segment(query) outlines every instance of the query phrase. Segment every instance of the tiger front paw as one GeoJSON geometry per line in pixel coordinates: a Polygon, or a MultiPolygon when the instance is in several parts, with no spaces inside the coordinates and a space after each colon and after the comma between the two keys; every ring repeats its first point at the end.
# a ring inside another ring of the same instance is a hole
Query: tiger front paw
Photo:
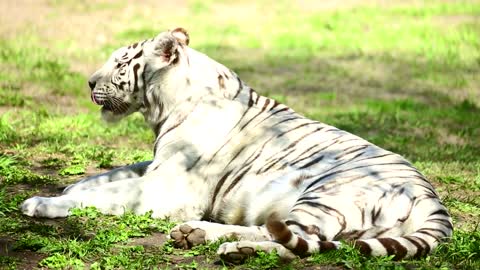
{"type": "Polygon", "coordinates": [[[22,213],[28,216],[35,217],[44,217],[49,218],[66,217],[69,213],[69,209],[74,208],[76,205],[74,201],[68,200],[59,200],[58,198],[54,198],[38,197],[36,196],[28,199],[22,203],[21,208],[22,213]]]}
{"type": "Polygon", "coordinates": [[[186,223],[176,226],[170,233],[170,238],[174,240],[174,246],[178,248],[189,249],[194,246],[206,243],[206,231],[200,228],[194,228],[186,223]]]}

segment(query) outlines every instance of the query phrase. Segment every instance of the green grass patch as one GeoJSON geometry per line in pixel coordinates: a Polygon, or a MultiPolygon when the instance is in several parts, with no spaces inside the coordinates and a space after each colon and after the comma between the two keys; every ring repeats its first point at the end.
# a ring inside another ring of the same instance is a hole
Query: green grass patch
{"type": "Polygon", "coordinates": [[[21,183],[26,184],[39,185],[56,183],[58,180],[50,176],[41,175],[33,172],[21,165],[16,161],[14,157],[6,155],[0,153],[0,176],[4,185],[21,184],[21,183]]]}
{"type": "Polygon", "coordinates": [[[393,261],[392,262],[393,256],[376,257],[366,257],[361,254],[357,249],[352,246],[347,244],[343,244],[341,249],[327,252],[323,253],[318,253],[313,255],[306,261],[313,264],[327,265],[333,262],[338,265],[342,265],[348,269],[404,269],[401,264],[393,261]]]}
{"type": "MultiPolygon", "coordinates": [[[[77,73],[70,71],[67,63],[56,56],[50,51],[35,45],[35,39],[27,37],[25,39],[12,41],[13,40],[0,40],[0,60],[3,66],[9,66],[12,73],[16,72],[17,80],[26,82],[39,84],[46,88],[51,93],[57,95],[62,95],[71,94],[78,95],[83,94],[85,87],[85,77],[77,73]]],[[[0,93],[8,90],[10,89],[0,89],[0,93]]]]}
{"type": "Polygon", "coordinates": [[[16,212],[18,209],[19,204],[24,200],[26,199],[28,194],[20,194],[12,195],[7,192],[4,186],[0,190],[0,218],[4,218],[9,214],[16,212]]]}
{"type": "MultiPolygon", "coordinates": [[[[82,209],[72,209],[70,217],[57,225],[33,230],[22,235],[14,245],[14,250],[30,250],[45,254],[48,256],[40,262],[39,266],[51,268],[69,268],[80,269],[84,267],[86,262],[93,260],[98,261],[90,267],[97,269],[104,269],[121,268],[134,265],[143,268],[150,268],[163,261],[162,257],[156,256],[142,246],[122,246],[118,243],[127,244],[130,238],[146,236],[153,232],[168,232],[175,224],[167,220],[152,219],[151,212],[141,215],[135,215],[131,213],[127,213],[121,216],[104,216],[94,208],[90,207],[82,209]]],[[[25,226],[17,228],[25,231],[25,226]]]]}
{"type": "Polygon", "coordinates": [[[315,254],[306,259],[307,264],[330,266],[332,263],[350,269],[477,269],[480,265],[480,252],[478,244],[480,240],[480,231],[476,229],[472,231],[456,231],[453,236],[450,242],[442,244],[430,255],[422,259],[414,260],[409,260],[393,261],[392,256],[376,257],[364,257],[357,249],[350,245],[344,244],[341,249],[315,254]]]}
{"type": "Polygon", "coordinates": [[[270,253],[265,253],[267,252],[259,251],[261,252],[257,252],[257,256],[249,258],[245,263],[246,267],[253,269],[261,269],[263,270],[277,268],[281,266],[286,266],[281,260],[277,253],[274,251],[270,253]]]}
{"type": "Polygon", "coordinates": [[[7,269],[12,270],[17,269],[17,260],[16,259],[8,256],[0,256],[0,264],[1,269],[7,269]]]}
{"type": "Polygon", "coordinates": [[[12,84],[6,84],[4,85],[0,85],[0,106],[12,106],[21,107],[32,104],[32,98],[25,96],[20,93],[19,94],[20,87],[16,85],[12,84]]]}
{"type": "MultiPolygon", "coordinates": [[[[5,130],[2,134],[6,146],[11,148],[19,144],[23,145],[31,151],[43,153],[46,167],[59,169],[60,175],[74,175],[83,174],[87,166],[91,165],[100,168],[111,168],[119,165],[147,160],[152,158],[149,142],[153,142],[153,135],[139,116],[133,116],[118,125],[102,123],[97,114],[81,114],[73,116],[66,116],[53,113],[23,112],[17,115],[15,121],[8,115],[0,116],[0,129],[5,130]],[[138,145],[139,140],[145,147],[131,150],[127,150],[127,146],[138,145]],[[123,142],[118,142],[113,139],[125,137],[123,142]],[[55,157],[47,157],[51,155],[62,155],[62,159],[55,157]],[[103,145],[99,145],[94,141],[104,141],[103,145]],[[86,140],[92,140],[94,143],[86,143],[86,140]],[[108,145],[108,141],[113,142],[108,145]]],[[[16,170],[11,169],[12,173],[16,170]]]]}

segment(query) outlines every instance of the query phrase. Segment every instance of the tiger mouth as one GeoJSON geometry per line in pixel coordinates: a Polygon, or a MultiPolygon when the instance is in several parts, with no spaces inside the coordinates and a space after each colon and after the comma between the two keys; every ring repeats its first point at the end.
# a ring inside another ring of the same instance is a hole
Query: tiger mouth
{"type": "Polygon", "coordinates": [[[104,104],[106,100],[106,96],[103,94],[92,91],[91,94],[91,99],[94,104],[99,105],[104,105],[104,104]]]}
{"type": "Polygon", "coordinates": [[[109,111],[115,114],[122,114],[127,113],[129,109],[131,104],[124,101],[118,98],[114,97],[109,97],[103,94],[97,93],[96,93],[92,91],[91,95],[91,99],[93,103],[97,105],[102,106],[102,111],[109,111]]]}
{"type": "Polygon", "coordinates": [[[95,95],[92,90],[91,95],[91,99],[94,104],[98,105],[102,105],[100,101],[96,99],[98,98],[95,97],[95,95]]]}
{"type": "Polygon", "coordinates": [[[129,109],[130,105],[131,104],[120,101],[107,100],[103,101],[101,105],[103,105],[102,107],[102,111],[110,111],[116,114],[123,114],[127,112],[129,109]]]}

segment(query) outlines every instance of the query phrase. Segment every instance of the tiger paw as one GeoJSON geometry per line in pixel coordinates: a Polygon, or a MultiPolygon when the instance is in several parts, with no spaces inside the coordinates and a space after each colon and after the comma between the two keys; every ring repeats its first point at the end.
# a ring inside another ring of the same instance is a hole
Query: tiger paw
{"type": "Polygon", "coordinates": [[[256,255],[256,250],[253,242],[247,241],[241,241],[239,242],[229,242],[221,244],[217,252],[222,260],[231,263],[236,264],[240,264],[244,262],[248,258],[252,256],[256,255]]]}
{"type": "Polygon", "coordinates": [[[270,253],[275,251],[279,256],[282,260],[289,261],[294,259],[297,257],[293,253],[282,245],[278,243],[271,241],[263,241],[259,242],[249,241],[239,241],[237,242],[228,242],[221,244],[218,250],[217,249],[217,254],[220,255],[221,259],[227,262],[235,264],[239,264],[244,262],[248,257],[256,256],[259,251],[270,253]]]}
{"type": "Polygon", "coordinates": [[[66,217],[69,213],[69,209],[76,206],[74,201],[68,200],[59,200],[58,198],[54,198],[38,197],[37,196],[26,200],[22,203],[21,208],[22,213],[29,216],[34,217],[44,217],[49,218],[66,217]]]}
{"type": "Polygon", "coordinates": [[[206,243],[206,231],[202,229],[198,228],[193,228],[186,223],[177,226],[170,231],[170,236],[174,241],[174,246],[178,248],[188,249],[194,246],[206,243]]]}

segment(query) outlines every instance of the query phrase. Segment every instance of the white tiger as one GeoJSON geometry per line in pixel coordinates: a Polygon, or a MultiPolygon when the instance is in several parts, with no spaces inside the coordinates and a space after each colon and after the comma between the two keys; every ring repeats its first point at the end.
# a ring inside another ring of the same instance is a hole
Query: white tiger
{"type": "Polygon", "coordinates": [[[102,116],[109,121],[118,120],[134,112],[140,112],[156,134],[153,160],[116,169],[110,172],[89,178],[67,187],[61,196],[52,198],[34,197],[23,202],[22,209],[26,215],[38,217],[66,217],[72,207],[96,206],[103,213],[120,215],[127,211],[143,213],[152,209],[154,217],[167,217],[186,222],[174,228],[170,235],[178,247],[186,248],[224,236],[235,235],[240,241],[223,243],[217,251],[223,259],[238,262],[260,250],[275,251],[284,258],[309,255],[315,252],[338,248],[341,240],[351,241],[363,254],[380,255],[394,255],[396,259],[423,256],[436,247],[440,241],[451,236],[453,228],[450,216],[427,179],[401,156],[382,149],[358,137],[334,127],[305,118],[284,105],[258,94],[229,69],[206,56],[188,47],[189,37],[183,28],[160,33],[157,37],[116,50],[102,68],[95,72],[89,80],[92,102],[102,106],[102,116]]]}

